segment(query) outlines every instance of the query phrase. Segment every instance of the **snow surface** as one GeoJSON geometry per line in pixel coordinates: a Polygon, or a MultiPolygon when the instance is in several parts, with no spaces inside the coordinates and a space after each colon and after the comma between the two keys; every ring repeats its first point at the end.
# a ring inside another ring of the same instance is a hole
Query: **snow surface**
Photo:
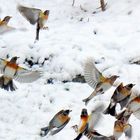
{"type": "MultiPolygon", "coordinates": [[[[75,77],[76,74],[83,74],[83,67],[86,57],[93,57],[98,62],[97,66],[106,76],[114,74],[119,75],[120,77],[119,81],[123,81],[126,84],[131,82],[136,84],[135,88],[139,90],[140,76],[140,65],[129,64],[129,60],[136,57],[139,57],[140,47],[139,48],[140,40],[140,0],[108,0],[107,10],[105,12],[95,9],[99,7],[99,0],[75,0],[75,4],[72,8],[72,0],[0,0],[0,17],[2,18],[7,15],[14,17],[10,20],[9,25],[17,28],[16,31],[0,35],[0,57],[3,58],[15,56],[20,56],[18,63],[26,68],[30,68],[27,64],[24,63],[25,58],[29,58],[33,57],[34,61],[44,62],[44,58],[48,58],[42,67],[39,65],[33,65],[32,70],[40,70],[44,72],[44,76],[34,83],[26,84],[15,83],[19,89],[14,92],[7,92],[0,88],[0,140],[63,140],[68,140],[76,138],[76,134],[71,126],[79,123],[79,118],[82,108],[88,108],[89,113],[96,104],[103,102],[107,105],[115,88],[112,87],[108,92],[101,96],[96,97],[85,107],[82,101],[85,97],[89,96],[93,89],[86,84],[69,82],[64,84],[60,81],[66,80],[70,80],[75,77]],[[40,36],[40,41],[34,44],[35,34],[35,26],[30,25],[19,13],[16,9],[17,4],[19,4],[50,10],[50,15],[47,23],[46,24],[49,28],[49,30],[41,31],[40,36]],[[66,109],[68,108],[73,110],[70,114],[71,120],[65,128],[59,133],[53,136],[49,136],[42,138],[39,136],[40,128],[46,126],[51,118],[61,109],[66,109]],[[54,84],[47,84],[47,79],[54,78],[55,80],[54,84]],[[80,5],[88,11],[86,12],[80,9],[80,5]]],[[[103,115],[100,123],[96,129],[101,133],[108,136],[112,135],[113,131],[113,127],[115,119],[108,115],[103,115]]],[[[131,116],[130,121],[133,127],[133,140],[140,140],[140,135],[139,131],[140,125],[140,121],[133,116],[131,116]]],[[[124,134],[119,140],[125,140],[124,134]]],[[[84,137],[81,139],[85,140],[88,138],[84,137]]]]}

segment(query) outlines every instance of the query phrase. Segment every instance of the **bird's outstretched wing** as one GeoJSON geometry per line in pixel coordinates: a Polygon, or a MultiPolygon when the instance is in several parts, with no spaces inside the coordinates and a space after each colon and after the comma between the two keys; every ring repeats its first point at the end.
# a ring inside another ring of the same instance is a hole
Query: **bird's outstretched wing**
{"type": "Polygon", "coordinates": [[[90,116],[89,114],[88,125],[88,129],[91,131],[95,129],[93,128],[97,125],[98,125],[99,122],[102,116],[101,115],[101,111],[102,113],[104,109],[104,105],[102,104],[98,105],[93,109],[95,110],[92,110],[90,116]]]}
{"type": "Polygon", "coordinates": [[[18,5],[17,8],[22,15],[32,24],[34,25],[37,21],[39,17],[41,10],[39,9],[26,7],[21,5],[18,5]]]}
{"type": "Polygon", "coordinates": [[[0,34],[3,34],[8,32],[13,31],[16,29],[14,28],[6,25],[2,25],[1,27],[0,25],[0,34]]]}
{"type": "Polygon", "coordinates": [[[100,82],[100,78],[103,77],[102,73],[95,67],[94,62],[92,58],[88,58],[85,63],[84,68],[84,76],[87,83],[93,88],[95,88],[98,82],[99,83],[100,82]]]}
{"type": "Polygon", "coordinates": [[[19,67],[19,68],[15,76],[14,75],[14,79],[18,81],[18,82],[25,83],[29,83],[33,82],[38,79],[42,76],[42,72],[38,71],[32,71],[19,67]]]}
{"type": "Polygon", "coordinates": [[[0,73],[3,74],[3,70],[7,63],[7,61],[1,58],[0,59],[0,73]]]}

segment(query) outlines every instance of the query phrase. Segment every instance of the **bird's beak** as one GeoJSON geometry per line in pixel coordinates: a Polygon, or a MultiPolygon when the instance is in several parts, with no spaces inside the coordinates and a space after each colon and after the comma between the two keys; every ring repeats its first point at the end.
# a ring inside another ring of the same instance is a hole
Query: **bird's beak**
{"type": "Polygon", "coordinates": [[[72,112],[72,110],[69,110],[69,112],[72,112]]]}
{"type": "Polygon", "coordinates": [[[136,84],[133,84],[134,87],[136,84]]]}

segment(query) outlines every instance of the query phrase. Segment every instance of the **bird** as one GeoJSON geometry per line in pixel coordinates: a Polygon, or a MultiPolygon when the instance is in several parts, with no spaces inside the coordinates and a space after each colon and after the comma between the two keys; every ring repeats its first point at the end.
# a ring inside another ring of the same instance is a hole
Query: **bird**
{"type": "Polygon", "coordinates": [[[5,16],[2,21],[0,18],[0,34],[6,33],[6,32],[14,30],[15,28],[12,27],[8,25],[9,22],[12,17],[10,16],[5,16]]]}
{"type": "Polygon", "coordinates": [[[130,99],[132,91],[132,88],[136,85],[131,83],[124,86],[123,87],[123,83],[120,83],[119,85],[115,90],[111,98],[110,103],[106,110],[105,109],[104,114],[109,114],[113,116],[116,116],[117,115],[116,111],[116,107],[117,103],[119,103],[121,107],[121,110],[127,105],[130,99]]]}
{"type": "Polygon", "coordinates": [[[35,25],[36,23],[36,36],[35,40],[39,40],[39,35],[40,29],[47,29],[49,28],[44,26],[45,23],[48,19],[50,11],[49,10],[45,10],[44,13],[41,9],[28,7],[20,5],[18,5],[17,8],[20,13],[31,23],[29,24],[35,25]]]}
{"type": "Polygon", "coordinates": [[[126,114],[123,112],[118,118],[115,122],[114,125],[113,136],[114,136],[116,140],[120,138],[122,135],[124,133],[126,137],[130,138],[131,140],[132,134],[132,127],[130,123],[128,122],[131,115],[132,114],[126,114]]]}
{"type": "Polygon", "coordinates": [[[5,16],[3,20],[0,20],[0,26],[5,25],[7,25],[12,17],[10,16],[5,16]]]}
{"type": "Polygon", "coordinates": [[[89,140],[114,140],[114,137],[113,136],[109,136],[109,137],[103,135],[99,133],[94,129],[95,125],[97,125],[97,122],[98,124],[100,118],[100,114],[99,114],[101,111],[103,106],[97,106],[90,114],[89,116],[87,110],[88,109],[83,108],[81,112],[80,118],[80,122],[79,126],[77,125],[73,126],[74,130],[75,128],[75,133],[76,131],[78,135],[77,136],[74,140],[80,140],[84,134],[89,140]]]}
{"type": "Polygon", "coordinates": [[[9,61],[5,59],[0,58],[0,71],[2,75],[0,78],[0,87],[8,91],[10,90],[13,91],[17,89],[17,88],[14,83],[13,80],[13,79],[21,83],[30,83],[38,79],[42,76],[42,72],[38,71],[34,71],[28,70],[24,68],[19,66],[16,62],[19,57],[15,56],[13,57],[12,57],[10,61],[9,61]]]}
{"type": "Polygon", "coordinates": [[[94,90],[89,97],[85,98],[83,101],[85,104],[86,106],[89,102],[94,96],[104,94],[107,90],[111,88],[114,83],[119,76],[115,75],[113,75],[110,77],[106,77],[96,68],[92,58],[88,58],[85,63],[84,68],[84,76],[87,83],[93,88],[94,88],[94,90]]]}
{"type": "Polygon", "coordinates": [[[128,103],[125,110],[120,113],[120,114],[116,116],[117,119],[122,117],[123,116],[127,116],[133,114],[136,118],[140,120],[140,95],[137,95],[131,99],[128,103]]]}
{"type": "Polygon", "coordinates": [[[60,111],[56,114],[54,116],[50,121],[48,126],[46,127],[41,128],[40,135],[42,137],[46,136],[50,131],[51,136],[52,135],[54,135],[60,131],[67,125],[70,120],[69,113],[73,110],[66,109],[68,110],[62,110],[60,111]]]}

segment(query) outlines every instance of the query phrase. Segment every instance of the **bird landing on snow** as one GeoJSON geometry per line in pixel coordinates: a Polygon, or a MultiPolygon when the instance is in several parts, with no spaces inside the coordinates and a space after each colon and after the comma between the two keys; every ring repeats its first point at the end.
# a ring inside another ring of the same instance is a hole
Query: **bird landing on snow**
{"type": "Polygon", "coordinates": [[[16,56],[12,58],[11,59],[10,61],[0,58],[0,70],[1,74],[3,74],[0,78],[0,87],[8,91],[10,90],[13,91],[17,89],[17,88],[14,83],[13,80],[13,79],[16,80],[21,83],[30,83],[40,78],[42,74],[42,73],[38,71],[34,71],[28,70],[24,68],[19,66],[16,62],[19,57],[16,56]]]}
{"type": "Polygon", "coordinates": [[[20,5],[18,5],[17,8],[20,13],[30,22],[30,24],[34,25],[37,24],[36,27],[36,36],[35,41],[39,40],[39,35],[40,29],[47,29],[49,28],[44,26],[45,23],[48,19],[49,14],[49,10],[45,10],[44,12],[40,9],[27,7],[20,5]]]}

